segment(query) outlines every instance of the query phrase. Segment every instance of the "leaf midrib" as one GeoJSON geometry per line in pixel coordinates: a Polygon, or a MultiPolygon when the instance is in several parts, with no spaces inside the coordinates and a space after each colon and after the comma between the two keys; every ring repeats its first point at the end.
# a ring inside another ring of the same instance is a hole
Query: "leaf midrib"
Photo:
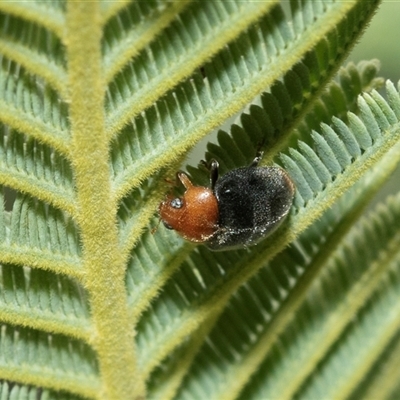
{"type": "Polygon", "coordinates": [[[110,181],[109,142],[105,129],[104,108],[104,83],[101,65],[101,45],[102,31],[100,2],[69,2],[67,8],[67,20],[68,40],[67,53],[71,103],[70,108],[71,134],[71,157],[76,186],[78,208],[79,212],[77,222],[80,228],[83,251],[83,265],[85,272],[85,281],[91,312],[93,330],[92,343],[97,356],[101,379],[101,390],[95,396],[100,399],[138,399],[144,397],[144,383],[137,368],[134,343],[132,339],[133,329],[129,316],[125,291],[125,263],[119,248],[117,224],[117,208],[113,201],[110,181]],[[92,68],[87,68],[88,62],[92,68]]]}

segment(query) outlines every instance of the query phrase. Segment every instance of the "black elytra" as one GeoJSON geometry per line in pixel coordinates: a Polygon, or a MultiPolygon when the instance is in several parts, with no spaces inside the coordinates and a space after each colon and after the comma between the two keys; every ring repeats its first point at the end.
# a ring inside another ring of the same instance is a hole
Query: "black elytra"
{"type": "Polygon", "coordinates": [[[277,229],[288,214],[292,204],[295,190],[294,184],[287,173],[281,167],[261,167],[257,166],[263,153],[259,153],[250,166],[234,169],[219,178],[218,173],[219,166],[217,160],[212,160],[207,164],[203,162],[208,168],[210,172],[210,188],[193,185],[188,176],[183,172],[178,172],[177,177],[186,189],[182,198],[169,196],[160,203],[159,210],[161,219],[166,227],[174,230],[184,238],[191,241],[204,244],[214,251],[220,251],[246,247],[256,244],[277,229]]]}
{"type": "MultiPolygon", "coordinates": [[[[211,250],[225,250],[246,247],[256,244],[277,229],[288,214],[292,204],[295,191],[293,182],[285,171],[278,167],[257,167],[260,157],[257,157],[250,166],[236,169],[230,171],[212,183],[214,193],[218,201],[219,211],[218,229],[206,244],[211,250]]],[[[219,167],[214,160],[211,164],[211,176],[218,174],[212,170],[219,167]]]]}

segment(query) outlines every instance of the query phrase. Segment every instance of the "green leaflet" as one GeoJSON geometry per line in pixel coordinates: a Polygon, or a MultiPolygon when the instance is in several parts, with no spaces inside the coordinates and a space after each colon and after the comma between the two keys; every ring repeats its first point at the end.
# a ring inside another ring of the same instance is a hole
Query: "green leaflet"
{"type": "MultiPolygon", "coordinates": [[[[374,193],[384,175],[378,166],[368,174],[316,223],[287,248],[270,262],[264,264],[258,273],[238,289],[228,304],[216,325],[194,361],[193,374],[187,380],[178,397],[183,399],[186,393],[195,392],[198,399],[204,397],[206,393],[211,398],[236,398],[245,382],[246,386],[240,398],[293,398],[301,383],[313,372],[316,384],[323,388],[330,376],[319,375],[316,366],[321,358],[326,357],[332,343],[338,339],[347,325],[346,315],[351,317],[380,283],[369,271],[364,272],[371,285],[367,286],[364,278],[358,283],[361,272],[369,267],[374,271],[374,263],[369,263],[387,246],[390,236],[396,234],[397,223],[396,216],[389,213],[398,209],[398,198],[390,200],[388,209],[381,207],[379,217],[373,216],[359,223],[360,227],[354,228],[347,234],[367,203],[364,199],[374,193]],[[361,260],[357,263],[352,259],[341,260],[340,266],[343,270],[334,274],[328,272],[335,254],[343,254],[340,245],[344,247],[361,260]],[[373,240],[374,245],[370,252],[365,250],[366,242],[372,239],[371,235],[381,235],[380,240],[373,240]],[[325,327],[321,315],[322,304],[327,311],[322,315],[327,319],[325,327]],[[358,192],[364,193],[362,199],[353,195],[358,192]],[[375,183],[375,189],[370,184],[371,178],[375,183]],[[381,236],[383,225],[387,231],[381,236]],[[329,296],[337,296],[335,303],[329,296]],[[316,310],[311,316],[310,307],[316,310]],[[361,229],[368,223],[369,229],[361,229]],[[353,239],[355,231],[358,238],[353,239]],[[323,279],[323,288],[319,282],[323,279]],[[337,312],[335,306],[340,308],[337,312]]],[[[341,369],[338,374],[347,384],[352,378],[351,374],[344,376],[341,369]]],[[[385,273],[386,267],[382,266],[379,273],[385,273]]],[[[391,308],[396,305],[392,296],[391,308]]],[[[359,345],[363,346],[365,342],[360,340],[359,345]]]]}
{"type": "Polygon", "coordinates": [[[2,277],[1,294],[2,319],[7,322],[25,324],[38,329],[67,334],[81,339],[88,340],[90,330],[89,313],[84,290],[73,280],[61,275],[55,275],[43,270],[19,267],[12,265],[3,265],[1,271],[2,277]]]}
{"type": "MultiPolygon", "coordinates": [[[[363,92],[383,85],[383,80],[376,76],[379,66],[378,62],[361,62],[357,67],[351,63],[341,69],[338,75],[338,81],[331,81],[321,97],[316,93],[311,93],[311,79],[321,80],[329,71],[319,70],[320,75],[316,75],[305,63],[298,63],[285,77],[285,86],[279,81],[271,87],[271,93],[263,93],[257,101],[260,105],[252,104],[248,112],[242,113],[238,122],[232,126],[229,134],[220,130],[218,134],[219,147],[211,143],[207,146],[206,160],[213,158],[221,160],[220,165],[222,172],[250,163],[261,140],[266,140],[266,152],[262,162],[266,164],[277,156],[284,142],[300,148],[306,153],[309,162],[315,162],[315,157],[307,149],[307,143],[311,145],[311,127],[318,129],[321,123],[331,124],[334,116],[334,123],[339,125],[337,132],[348,147],[355,147],[349,150],[352,155],[360,155],[358,145],[352,143],[353,135],[347,135],[347,131],[342,121],[348,119],[347,111],[358,112],[357,101],[357,96],[363,92]],[[300,115],[304,120],[297,126],[300,115]],[[297,99],[301,91],[301,102],[297,99]],[[302,141],[297,145],[298,138],[302,141]],[[224,148],[229,148],[229,154],[224,148]],[[354,88],[350,93],[349,87],[354,88]],[[288,137],[291,132],[295,133],[288,137]]],[[[209,180],[204,170],[197,170],[188,165],[189,170],[196,180],[206,185],[209,180]]],[[[330,179],[324,173],[324,169],[314,166],[315,170],[322,175],[322,179],[330,179]]],[[[295,158],[298,152],[291,150],[291,156],[295,158]]],[[[329,70],[331,76],[333,70],[329,70]]]]}
{"type": "MultiPolygon", "coordinates": [[[[278,1],[265,2],[235,1],[228,2],[193,2],[164,30],[163,35],[156,37],[154,41],[136,56],[134,64],[130,64],[114,77],[109,86],[106,106],[109,111],[107,118],[107,124],[110,135],[114,135],[132,118],[151,105],[156,100],[162,96],[178,82],[192,74],[195,69],[199,68],[227,43],[238,35],[274,6],[278,1]]],[[[118,30],[123,31],[121,23],[118,30]]],[[[120,31],[119,35],[124,36],[120,31]]]]}
{"type": "MultiPolygon", "coordinates": [[[[155,356],[159,356],[169,347],[173,348],[176,344],[178,335],[183,338],[189,333],[193,332],[194,324],[206,323],[207,318],[214,313],[218,312],[226,300],[226,296],[237,289],[244,276],[249,276],[282,249],[284,240],[290,241],[283,233],[277,240],[270,238],[263,252],[256,248],[227,255],[209,252],[205,249],[199,248],[190,255],[190,261],[184,264],[163,293],[152,306],[151,311],[145,314],[140,326],[138,338],[141,349],[146,349],[146,356],[143,362],[153,362],[155,356]],[[241,269],[236,259],[247,259],[246,270],[241,269]],[[146,346],[141,342],[142,338],[141,331],[144,339],[151,336],[151,340],[146,346]],[[184,305],[187,313],[181,313],[184,305]]],[[[351,165],[342,165],[333,157],[327,159],[327,154],[334,154],[325,135],[314,134],[316,138],[321,144],[322,150],[317,146],[313,157],[320,162],[317,167],[328,165],[324,168],[331,177],[329,182],[323,182],[315,173],[316,179],[326,188],[315,198],[306,198],[311,191],[309,183],[305,177],[311,179],[310,175],[303,174],[304,169],[311,168],[304,157],[298,164],[293,162],[289,163],[290,158],[286,155],[283,162],[287,161],[287,168],[296,183],[297,191],[295,203],[300,207],[299,214],[294,214],[289,223],[290,229],[302,231],[308,223],[307,219],[311,215],[319,215],[321,208],[328,209],[323,205],[328,197],[332,201],[347,185],[346,180],[349,173],[356,181],[360,178],[362,173],[370,169],[369,162],[364,157],[375,159],[373,145],[357,159],[352,161],[351,165]]],[[[330,144],[338,151],[345,151],[345,145],[337,146],[340,142],[338,136],[330,144]]],[[[380,168],[389,168],[387,174],[394,168],[386,161],[386,167],[380,166],[380,168]]],[[[388,89],[394,98],[394,87],[389,84],[388,89]]],[[[381,148],[383,142],[375,141],[376,149],[381,148]]],[[[369,115],[368,109],[364,109],[360,114],[369,115]]],[[[398,128],[394,128],[395,136],[398,136],[398,128]]],[[[362,125],[362,120],[355,117],[360,125],[362,125]]],[[[370,134],[375,135],[376,131],[372,129],[370,134]]],[[[378,139],[385,141],[384,135],[378,139]]],[[[398,96],[394,104],[400,100],[398,96]]],[[[236,375],[235,384],[239,380],[236,375]]],[[[397,163],[398,157],[392,162],[397,163]]],[[[393,140],[387,137],[388,142],[393,140]]],[[[229,385],[231,391],[233,385],[229,385]]],[[[364,103],[360,101],[363,107],[364,103]]]]}
{"type": "Polygon", "coordinates": [[[2,134],[5,139],[0,146],[0,172],[4,184],[23,191],[29,188],[29,192],[33,194],[38,198],[42,200],[74,214],[76,205],[74,200],[72,172],[70,166],[66,160],[56,152],[49,147],[41,144],[36,140],[21,134],[2,125],[2,134]]]}
{"type": "Polygon", "coordinates": [[[68,153],[69,132],[68,111],[66,103],[61,100],[56,92],[51,89],[47,82],[31,75],[13,61],[3,58],[2,69],[0,73],[0,80],[1,94],[0,99],[1,109],[0,114],[4,123],[18,131],[21,131],[38,140],[53,147],[64,155],[68,153]]]}
{"type": "MultiPolygon", "coordinates": [[[[330,72],[332,57],[340,57],[344,55],[343,48],[335,47],[323,52],[326,70],[316,57],[312,58],[307,52],[310,48],[304,48],[294,40],[294,32],[290,31],[289,22],[279,8],[275,7],[264,19],[244,33],[204,67],[207,80],[199,73],[181,84],[174,91],[167,94],[135,119],[118,137],[113,146],[121,157],[128,156],[124,163],[130,166],[119,172],[116,167],[115,190],[120,198],[134,187],[143,179],[162,166],[171,164],[171,156],[175,159],[187,148],[193,146],[193,139],[203,137],[203,130],[209,131],[219,126],[228,117],[233,115],[258,94],[260,85],[268,86],[296,63],[288,61],[294,56],[297,64],[304,55],[308,57],[307,65],[313,66],[313,73],[325,76],[330,72]],[[229,63],[229,69],[224,73],[224,63],[229,63]],[[171,150],[170,156],[166,157],[166,148],[171,150]],[[215,110],[213,114],[208,113],[209,108],[215,110]],[[276,61],[275,68],[270,67],[276,61]],[[125,132],[130,132],[128,139],[125,132]]],[[[319,43],[318,39],[322,42],[326,41],[325,34],[344,37],[344,46],[351,43],[357,33],[349,28],[350,21],[336,14],[336,5],[331,5],[331,14],[315,9],[315,16],[319,24],[323,24],[324,18],[332,20],[333,13],[339,24],[330,29],[330,24],[324,25],[315,37],[310,38],[305,34],[309,42],[303,42],[304,46],[319,43]]],[[[115,100],[110,99],[111,116],[120,103],[127,108],[124,98],[125,87],[115,91],[115,100]]],[[[349,14],[360,22],[370,15],[360,13],[356,4],[349,14]]],[[[282,102],[285,107],[284,117],[293,113],[293,105],[288,101],[282,102]]],[[[119,122],[137,115],[136,110],[126,111],[126,116],[120,117],[119,122]]],[[[140,99],[135,104],[143,109],[147,107],[140,99]]],[[[129,88],[130,82],[127,76],[126,83],[129,88]]],[[[134,82],[140,78],[131,78],[134,82]]],[[[123,162],[117,159],[118,165],[123,162]]]]}
{"type": "Polygon", "coordinates": [[[19,368],[19,374],[24,377],[24,382],[52,388],[57,390],[62,388],[71,392],[83,394],[89,397],[96,395],[99,389],[99,383],[96,373],[97,368],[92,350],[83,344],[61,336],[53,335],[20,327],[16,328],[3,325],[1,332],[1,348],[0,369],[4,379],[13,380],[14,371],[19,368]],[[67,353],[66,348],[71,350],[67,353]]]}
{"type": "Polygon", "coordinates": [[[373,213],[364,218],[340,241],[331,258],[327,260],[321,276],[315,282],[296,318],[281,338],[288,346],[286,355],[283,359],[278,349],[274,350],[259,372],[262,377],[264,367],[272,371],[269,379],[262,382],[256,376],[253,380],[264,387],[248,387],[248,392],[243,398],[254,398],[262,397],[262,393],[283,398],[291,398],[297,393],[296,397],[303,398],[318,397],[322,392],[327,393],[327,375],[330,382],[334,382],[334,390],[328,393],[329,398],[341,398],[350,396],[356,387],[359,392],[375,382],[361,382],[367,371],[378,361],[383,351],[397,335],[399,323],[396,301],[399,289],[398,272],[399,263],[397,223],[398,225],[399,200],[398,196],[390,199],[373,213]],[[286,380],[289,371],[299,371],[292,374],[290,381],[286,380]],[[315,366],[320,360],[321,364],[319,371],[315,372],[315,366]],[[340,372],[334,366],[341,365],[340,372]],[[321,309],[325,311],[321,319],[321,309]],[[281,373],[276,375],[275,369],[281,373]]]}
{"type": "Polygon", "coordinates": [[[22,385],[16,384],[10,384],[5,381],[0,384],[0,393],[3,397],[7,398],[20,399],[27,399],[31,400],[35,399],[40,395],[42,399],[51,400],[75,400],[79,398],[71,394],[54,391],[46,389],[38,388],[31,386],[22,385]]]}

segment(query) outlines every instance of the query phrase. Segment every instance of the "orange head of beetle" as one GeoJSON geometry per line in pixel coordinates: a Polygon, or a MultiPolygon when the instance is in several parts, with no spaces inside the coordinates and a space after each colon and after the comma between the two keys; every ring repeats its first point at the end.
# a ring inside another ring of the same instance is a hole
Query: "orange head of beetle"
{"type": "Polygon", "coordinates": [[[170,196],[160,204],[159,209],[160,217],[166,227],[174,230],[187,240],[194,242],[203,242],[208,240],[216,231],[218,227],[219,212],[218,211],[218,202],[212,190],[206,187],[198,186],[194,186],[187,175],[182,172],[178,172],[177,176],[186,189],[183,197],[175,197],[170,196]]]}

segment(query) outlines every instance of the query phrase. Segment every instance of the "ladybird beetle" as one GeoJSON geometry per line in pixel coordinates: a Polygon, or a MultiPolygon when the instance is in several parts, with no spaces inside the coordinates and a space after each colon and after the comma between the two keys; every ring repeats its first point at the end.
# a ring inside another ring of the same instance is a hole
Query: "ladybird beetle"
{"type": "Polygon", "coordinates": [[[258,167],[262,154],[260,152],[249,166],[235,169],[218,178],[219,163],[214,159],[207,165],[210,171],[211,188],[193,185],[188,176],[183,172],[178,172],[177,177],[186,189],[183,197],[174,197],[170,196],[160,204],[159,209],[160,218],[168,229],[172,229],[189,241],[206,244],[210,249],[218,251],[245,247],[256,244],[275,230],[283,221],[287,215],[292,204],[295,190],[293,182],[285,171],[278,167],[258,167]]]}

